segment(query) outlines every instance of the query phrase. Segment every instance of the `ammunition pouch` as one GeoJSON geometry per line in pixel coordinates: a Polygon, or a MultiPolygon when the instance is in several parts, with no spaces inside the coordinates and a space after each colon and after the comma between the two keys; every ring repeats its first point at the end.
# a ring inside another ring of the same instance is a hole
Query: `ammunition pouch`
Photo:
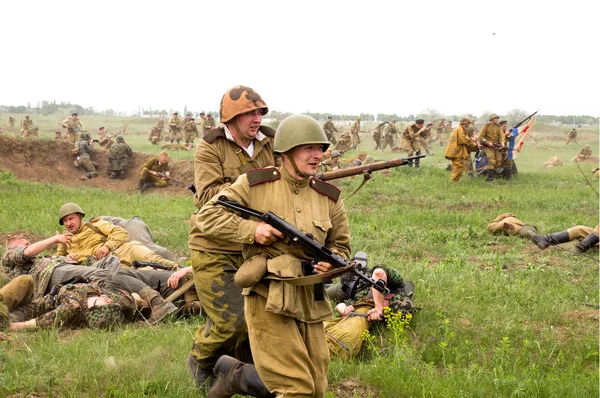
{"type": "Polygon", "coordinates": [[[267,258],[265,254],[258,254],[245,261],[237,271],[234,278],[234,281],[237,286],[241,288],[247,288],[255,285],[264,277],[267,271],[267,258]]]}

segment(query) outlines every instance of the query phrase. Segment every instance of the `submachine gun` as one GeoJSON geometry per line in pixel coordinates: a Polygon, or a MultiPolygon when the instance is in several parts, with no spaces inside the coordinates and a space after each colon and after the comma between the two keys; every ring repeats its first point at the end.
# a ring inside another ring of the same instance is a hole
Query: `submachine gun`
{"type": "MultiPolygon", "coordinates": [[[[270,225],[282,233],[288,240],[288,244],[292,245],[298,243],[304,248],[305,252],[313,258],[311,265],[310,270],[303,269],[305,275],[310,275],[315,264],[321,261],[329,263],[335,268],[342,268],[349,267],[348,272],[352,272],[359,278],[386,296],[390,291],[383,280],[375,280],[366,274],[359,264],[353,262],[349,264],[346,260],[315,240],[312,234],[303,232],[294,226],[288,223],[271,211],[264,213],[241,205],[237,202],[231,201],[225,196],[221,195],[216,202],[216,203],[238,212],[242,215],[256,218],[270,225]]],[[[315,289],[315,300],[323,300],[323,289],[315,289]]]]}

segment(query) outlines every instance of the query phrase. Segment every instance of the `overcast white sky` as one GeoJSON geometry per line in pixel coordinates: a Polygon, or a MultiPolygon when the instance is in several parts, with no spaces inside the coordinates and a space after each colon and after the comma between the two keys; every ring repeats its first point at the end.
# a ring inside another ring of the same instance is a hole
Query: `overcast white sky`
{"type": "Polygon", "coordinates": [[[136,111],[138,107],[184,111],[216,110],[224,91],[237,84],[247,85],[259,92],[271,109],[287,112],[368,113],[394,113],[403,116],[432,109],[445,114],[496,112],[502,114],[516,108],[531,112],[540,109],[540,114],[599,114],[598,23],[600,2],[587,0],[553,1],[506,0],[500,1],[433,0],[401,1],[182,1],[82,0],[27,1],[1,1],[4,58],[1,65],[0,104],[19,105],[45,100],[68,101],[99,110],[136,111]]]}

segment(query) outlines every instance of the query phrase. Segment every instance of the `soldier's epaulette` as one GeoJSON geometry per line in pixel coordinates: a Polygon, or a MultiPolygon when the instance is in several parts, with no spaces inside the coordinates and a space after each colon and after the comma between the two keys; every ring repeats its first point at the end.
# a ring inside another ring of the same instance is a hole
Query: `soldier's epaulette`
{"type": "Polygon", "coordinates": [[[309,184],[312,189],[323,195],[328,197],[333,201],[337,203],[341,192],[338,188],[333,185],[313,177],[312,177],[309,184]]]}
{"type": "Polygon", "coordinates": [[[89,218],[91,219],[87,222],[93,223],[98,221],[101,220],[100,217],[92,217],[94,218],[89,218]]]}
{"type": "Polygon", "coordinates": [[[265,136],[272,138],[274,138],[276,130],[268,126],[263,126],[262,124],[259,129],[265,136]]]}
{"type": "Polygon", "coordinates": [[[280,173],[276,168],[262,168],[256,169],[250,171],[246,173],[250,187],[262,184],[262,183],[271,182],[278,180],[282,177],[280,173]]]}
{"type": "Polygon", "coordinates": [[[225,132],[223,128],[221,127],[219,128],[215,128],[208,131],[203,137],[203,139],[209,143],[213,143],[217,138],[226,138],[225,132]]]}

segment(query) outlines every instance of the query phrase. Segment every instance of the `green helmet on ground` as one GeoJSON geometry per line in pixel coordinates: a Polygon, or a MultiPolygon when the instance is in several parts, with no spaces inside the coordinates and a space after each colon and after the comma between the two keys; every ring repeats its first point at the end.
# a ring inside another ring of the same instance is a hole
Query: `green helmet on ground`
{"type": "Polygon", "coordinates": [[[274,141],[274,152],[283,153],[288,151],[296,146],[308,144],[323,144],[323,151],[328,150],[329,142],[325,133],[321,125],[316,120],[309,116],[308,115],[293,115],[286,118],[281,122],[276,131],[274,141]]]}
{"type": "Polygon", "coordinates": [[[64,217],[70,214],[77,213],[82,214],[80,215],[85,216],[84,212],[80,206],[74,203],[66,203],[60,208],[59,213],[59,224],[63,226],[63,221],[62,221],[64,217]]]}
{"type": "Polygon", "coordinates": [[[87,322],[89,327],[106,329],[121,323],[124,321],[124,318],[120,304],[115,303],[111,303],[102,306],[89,308],[86,314],[87,322]]]}

